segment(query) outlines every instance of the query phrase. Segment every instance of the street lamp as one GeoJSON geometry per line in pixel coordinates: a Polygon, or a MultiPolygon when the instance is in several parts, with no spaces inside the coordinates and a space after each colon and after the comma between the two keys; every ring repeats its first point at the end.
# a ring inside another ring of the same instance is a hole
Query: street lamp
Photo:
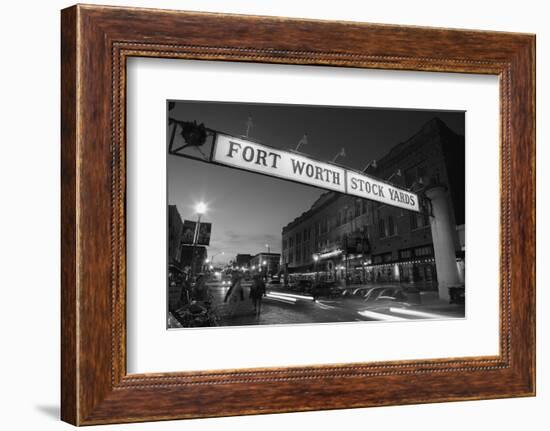
{"type": "Polygon", "coordinates": [[[371,160],[373,161],[368,162],[366,166],[364,167],[362,171],[365,172],[371,167],[375,169],[377,168],[377,161],[375,160],[371,160]]]}
{"type": "Polygon", "coordinates": [[[197,203],[195,207],[195,210],[199,217],[207,211],[207,207],[206,203],[202,202],[197,203]]]}
{"type": "Polygon", "coordinates": [[[224,251],[220,251],[222,252],[219,252],[213,255],[212,256],[211,258],[207,260],[207,263],[209,263],[209,262],[213,264],[214,262],[214,258],[219,255],[224,255],[224,251]]]}
{"type": "Polygon", "coordinates": [[[394,178],[393,177],[397,176],[401,177],[402,176],[402,172],[401,169],[398,169],[392,173],[386,180],[386,181],[390,181],[394,178]]]}

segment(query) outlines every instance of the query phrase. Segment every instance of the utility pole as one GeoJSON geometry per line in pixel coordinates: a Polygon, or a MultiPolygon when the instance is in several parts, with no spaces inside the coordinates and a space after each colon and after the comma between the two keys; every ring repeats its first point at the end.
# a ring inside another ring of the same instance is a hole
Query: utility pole
{"type": "Polygon", "coordinates": [[[192,247],[191,268],[191,280],[193,280],[195,275],[195,268],[196,250],[196,246],[199,238],[201,217],[206,211],[206,203],[200,202],[196,205],[195,209],[198,216],[195,228],[193,239],[192,247]]]}

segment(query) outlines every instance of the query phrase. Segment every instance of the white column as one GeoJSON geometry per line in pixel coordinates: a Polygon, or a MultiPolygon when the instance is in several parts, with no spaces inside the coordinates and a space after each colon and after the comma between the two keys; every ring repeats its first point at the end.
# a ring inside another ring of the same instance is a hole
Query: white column
{"type": "Polygon", "coordinates": [[[439,185],[426,189],[426,196],[430,199],[432,208],[431,227],[435,258],[438,283],[439,297],[445,300],[449,300],[449,287],[455,285],[460,284],[460,280],[456,260],[454,241],[455,225],[454,227],[450,217],[450,210],[446,194],[446,187],[439,185]]]}

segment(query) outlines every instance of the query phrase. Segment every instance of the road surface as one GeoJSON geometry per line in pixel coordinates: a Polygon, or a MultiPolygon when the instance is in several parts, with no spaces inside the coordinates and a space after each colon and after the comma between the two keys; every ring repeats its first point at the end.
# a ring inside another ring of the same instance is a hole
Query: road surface
{"type": "Polygon", "coordinates": [[[417,305],[397,302],[387,303],[366,303],[360,298],[320,298],[314,301],[310,294],[289,291],[278,285],[268,285],[267,293],[262,302],[261,312],[259,317],[255,315],[252,302],[249,298],[249,291],[251,282],[243,281],[244,300],[232,304],[224,303],[223,298],[230,287],[214,280],[207,283],[213,299],[213,305],[219,317],[219,326],[270,325],[312,323],[353,322],[366,321],[400,321],[407,320],[464,318],[464,306],[446,304],[441,302],[435,302],[417,305]]]}

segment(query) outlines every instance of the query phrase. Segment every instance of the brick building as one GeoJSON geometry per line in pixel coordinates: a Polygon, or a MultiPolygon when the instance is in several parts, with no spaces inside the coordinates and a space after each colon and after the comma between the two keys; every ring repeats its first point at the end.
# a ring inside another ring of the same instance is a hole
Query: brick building
{"type": "Polygon", "coordinates": [[[237,254],[233,262],[235,266],[239,268],[244,267],[248,267],[250,260],[254,257],[250,254],[237,254]]]}
{"type": "Polygon", "coordinates": [[[278,274],[280,270],[280,261],[281,257],[280,253],[271,253],[263,252],[255,255],[249,262],[249,269],[259,270],[261,268],[267,274],[271,275],[278,274]]]}
{"type": "Polygon", "coordinates": [[[183,244],[183,222],[176,205],[168,205],[168,248],[169,266],[174,267],[182,271],[186,268],[192,268],[192,272],[199,273],[203,271],[204,263],[207,258],[207,247],[200,245],[192,246],[194,245],[183,244]]]}
{"type": "Polygon", "coordinates": [[[181,246],[183,227],[183,222],[177,209],[176,205],[168,205],[168,248],[169,264],[173,264],[179,266],[181,259],[181,246]]]}
{"type": "MultiPolygon", "coordinates": [[[[321,279],[334,280],[348,280],[349,283],[390,282],[404,282],[413,283],[422,289],[437,289],[437,279],[429,212],[429,205],[422,214],[334,192],[325,192],[309,209],[282,229],[282,270],[297,277],[311,277],[316,273],[321,279]]],[[[424,125],[419,132],[404,142],[396,145],[382,158],[370,164],[365,173],[423,195],[424,191],[436,184],[443,185],[452,223],[457,270],[462,281],[464,276],[465,168],[464,137],[454,133],[439,118],[434,118],[424,125]]]]}

